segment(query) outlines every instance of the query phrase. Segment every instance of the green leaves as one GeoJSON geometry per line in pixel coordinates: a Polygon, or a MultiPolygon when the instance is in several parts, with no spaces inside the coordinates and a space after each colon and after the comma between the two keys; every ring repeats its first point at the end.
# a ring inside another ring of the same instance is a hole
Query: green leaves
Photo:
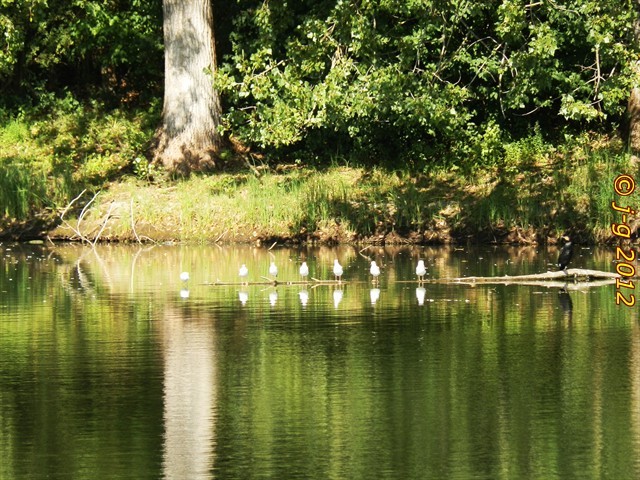
{"type": "Polygon", "coordinates": [[[91,1],[35,0],[1,0],[0,5],[0,84],[11,87],[10,93],[24,96],[33,94],[42,85],[62,89],[75,83],[74,87],[90,90],[98,84],[114,83],[126,83],[131,87],[144,76],[144,83],[137,84],[140,90],[160,74],[162,38],[161,27],[161,0],[146,2],[91,1]]]}
{"type": "Polygon", "coordinates": [[[633,59],[631,27],[636,15],[630,0],[601,0],[525,3],[514,0],[481,3],[458,0],[448,2],[384,0],[374,1],[352,0],[305,2],[294,8],[284,1],[270,0],[242,13],[233,36],[233,54],[224,65],[216,83],[228,99],[227,127],[245,141],[267,149],[293,145],[305,148],[317,148],[314,138],[331,138],[334,148],[362,149],[363,154],[403,155],[408,161],[433,162],[435,154],[458,155],[461,162],[471,151],[492,158],[497,138],[517,137],[538,121],[544,130],[583,128],[583,123],[620,119],[633,77],[628,67],[633,59]],[[481,141],[476,136],[488,139],[485,146],[472,147],[481,141]]]}

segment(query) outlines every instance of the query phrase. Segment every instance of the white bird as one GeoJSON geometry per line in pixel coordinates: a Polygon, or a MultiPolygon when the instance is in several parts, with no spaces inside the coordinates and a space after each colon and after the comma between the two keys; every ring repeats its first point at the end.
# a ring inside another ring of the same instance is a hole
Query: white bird
{"type": "Polygon", "coordinates": [[[248,277],[248,269],[245,264],[242,264],[239,270],[239,275],[244,282],[247,283],[246,280],[247,275],[248,277]]]}
{"type": "Polygon", "coordinates": [[[278,273],[278,269],[275,263],[273,262],[271,262],[269,269],[269,275],[273,277],[273,278],[277,277],[278,273]]]}
{"type": "Polygon", "coordinates": [[[378,282],[378,278],[381,272],[380,271],[380,267],[377,265],[375,261],[372,261],[371,264],[370,268],[370,272],[373,277],[373,282],[376,283],[378,282]]]}
{"type": "Polygon", "coordinates": [[[187,271],[180,273],[180,278],[183,282],[187,282],[190,278],[189,272],[185,272],[187,271]]]}
{"type": "Polygon", "coordinates": [[[338,282],[341,282],[341,278],[343,274],[343,268],[340,264],[337,258],[334,261],[333,271],[335,278],[338,282]]]}
{"type": "Polygon", "coordinates": [[[419,260],[416,269],[416,274],[418,277],[419,282],[423,282],[424,281],[424,277],[426,274],[426,268],[423,260],[419,260]]]}
{"type": "Polygon", "coordinates": [[[304,282],[309,273],[309,269],[306,262],[302,262],[302,263],[299,270],[300,275],[304,282]]]}

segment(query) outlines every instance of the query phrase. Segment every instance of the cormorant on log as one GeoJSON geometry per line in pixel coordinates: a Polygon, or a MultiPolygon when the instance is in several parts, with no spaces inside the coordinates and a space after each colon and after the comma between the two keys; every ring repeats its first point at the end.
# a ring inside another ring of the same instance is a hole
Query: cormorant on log
{"type": "Polygon", "coordinates": [[[560,270],[565,270],[567,267],[572,257],[573,253],[573,245],[569,237],[565,235],[561,238],[566,241],[559,254],[557,263],[560,270]]]}

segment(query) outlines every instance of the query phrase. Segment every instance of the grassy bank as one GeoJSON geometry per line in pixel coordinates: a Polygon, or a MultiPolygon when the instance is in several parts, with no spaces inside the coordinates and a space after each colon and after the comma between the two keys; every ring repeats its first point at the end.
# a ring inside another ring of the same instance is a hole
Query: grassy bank
{"type": "MultiPolygon", "coordinates": [[[[491,165],[455,168],[434,165],[429,171],[418,172],[352,165],[339,160],[328,166],[305,167],[298,163],[266,165],[174,181],[163,178],[145,159],[145,150],[157,118],[157,108],[128,114],[123,110],[108,111],[104,107],[81,105],[69,99],[56,104],[45,113],[10,115],[0,113],[0,230],[6,238],[49,234],[52,238],[75,238],[134,241],[150,239],[156,240],[242,242],[299,241],[336,242],[352,241],[433,243],[454,241],[527,243],[552,241],[566,230],[586,241],[601,242],[611,239],[610,225],[616,218],[610,204],[614,197],[613,180],[619,173],[635,174],[619,141],[593,137],[572,138],[560,148],[544,142],[539,135],[504,145],[504,158],[491,165]]],[[[636,194],[618,203],[638,206],[636,194]]]]}
{"type": "MultiPolygon", "coordinates": [[[[553,241],[566,230],[586,241],[601,242],[610,239],[610,223],[616,220],[610,203],[613,198],[613,179],[621,172],[628,172],[629,164],[624,156],[601,151],[582,157],[541,159],[535,164],[508,172],[497,168],[479,170],[463,176],[456,172],[442,170],[421,174],[335,165],[325,169],[293,168],[283,173],[270,171],[258,176],[251,172],[229,173],[195,177],[177,182],[154,184],[131,177],[119,181],[100,193],[91,209],[83,217],[80,226],[70,221],[73,230],[93,239],[98,231],[102,239],[133,240],[146,237],[158,240],[241,242],[300,241],[331,242],[400,242],[435,243],[455,241],[528,243],[553,241]]],[[[68,225],[55,230],[54,235],[65,237],[71,232],[68,225]]]]}

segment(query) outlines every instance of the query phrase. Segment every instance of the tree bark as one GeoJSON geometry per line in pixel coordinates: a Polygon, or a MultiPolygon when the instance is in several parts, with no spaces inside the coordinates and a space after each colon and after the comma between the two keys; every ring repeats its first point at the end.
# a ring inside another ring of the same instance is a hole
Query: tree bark
{"type": "MultiPolygon", "coordinates": [[[[627,110],[627,140],[630,151],[634,157],[640,155],[640,86],[636,85],[632,90],[628,101],[627,110]]],[[[634,25],[634,39],[636,47],[640,46],[640,0],[635,0],[636,14],[636,19],[634,25]]],[[[640,65],[637,61],[634,67],[636,72],[640,71],[640,65]]]]}
{"type": "Polygon", "coordinates": [[[214,168],[216,155],[221,145],[221,137],[218,130],[220,120],[221,108],[218,94],[214,87],[210,73],[216,70],[216,61],[211,0],[163,0],[163,18],[165,57],[165,85],[162,123],[156,134],[156,142],[154,160],[163,164],[166,169],[172,172],[182,174],[214,168]]]}

